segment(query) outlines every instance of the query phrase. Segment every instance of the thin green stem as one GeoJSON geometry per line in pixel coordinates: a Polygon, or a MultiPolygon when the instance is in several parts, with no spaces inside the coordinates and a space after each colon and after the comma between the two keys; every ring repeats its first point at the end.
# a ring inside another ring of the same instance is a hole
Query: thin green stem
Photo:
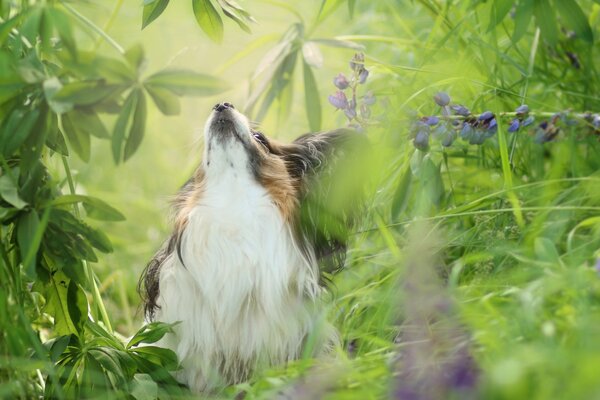
{"type": "MultiPolygon", "coordinates": [[[[106,327],[109,332],[113,332],[112,326],[109,318],[98,287],[95,274],[93,270],[86,260],[82,260],[89,285],[92,291],[94,302],[106,327]]],[[[75,187],[70,168],[67,157],[62,155],[62,160],[65,172],[67,176],[67,180],[71,194],[75,194],[75,187]]],[[[78,204],[74,204],[74,213],[79,219],[80,213],[78,204]]]]}
{"type": "Polygon", "coordinates": [[[63,2],[61,2],[64,8],[68,11],[74,16],[82,23],[98,34],[102,38],[109,44],[114,48],[121,54],[125,54],[125,49],[121,46],[105,32],[90,20],[68,4],[63,2]]]}
{"type": "MultiPolygon", "coordinates": [[[[107,33],[110,29],[114,23],[119,12],[124,2],[124,0],[117,0],[117,1],[109,18],[105,24],[102,30],[103,32],[107,33]]],[[[98,50],[99,47],[102,42],[102,37],[99,37],[96,42],[94,46],[94,52],[98,50]]]]}

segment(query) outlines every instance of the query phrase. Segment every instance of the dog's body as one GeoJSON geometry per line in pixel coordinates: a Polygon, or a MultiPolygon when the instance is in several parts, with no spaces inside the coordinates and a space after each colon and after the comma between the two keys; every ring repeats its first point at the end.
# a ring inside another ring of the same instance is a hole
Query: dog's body
{"type": "Polygon", "coordinates": [[[336,340],[335,330],[323,320],[317,302],[321,289],[318,261],[345,252],[343,242],[301,222],[301,206],[306,197],[310,181],[333,153],[336,145],[354,133],[347,130],[305,136],[288,145],[277,145],[250,128],[246,118],[226,102],[216,106],[205,127],[205,152],[203,162],[179,194],[175,203],[175,229],[171,238],[150,263],[143,277],[146,319],[171,323],[179,321],[174,333],[166,335],[159,345],[172,349],[178,356],[182,366],[176,377],[196,392],[211,390],[247,379],[257,368],[285,363],[300,356],[309,337],[315,352],[326,351],[336,340]]]}

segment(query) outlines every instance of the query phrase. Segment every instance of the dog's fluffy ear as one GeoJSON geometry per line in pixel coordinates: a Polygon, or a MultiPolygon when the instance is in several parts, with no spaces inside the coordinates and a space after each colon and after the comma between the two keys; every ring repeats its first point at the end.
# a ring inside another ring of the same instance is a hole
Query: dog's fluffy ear
{"type": "Polygon", "coordinates": [[[296,228],[300,241],[313,248],[322,272],[329,274],[338,270],[344,266],[347,240],[350,231],[357,223],[356,218],[363,206],[365,177],[367,171],[362,163],[366,158],[370,147],[365,136],[351,129],[339,129],[323,133],[303,135],[288,145],[281,145],[276,149],[285,160],[290,176],[298,182],[300,207],[296,222],[296,228]]]}

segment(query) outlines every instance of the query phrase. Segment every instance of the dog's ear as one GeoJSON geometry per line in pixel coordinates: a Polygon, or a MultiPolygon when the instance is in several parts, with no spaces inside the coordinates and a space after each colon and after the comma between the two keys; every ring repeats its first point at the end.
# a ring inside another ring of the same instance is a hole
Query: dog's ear
{"type": "Polygon", "coordinates": [[[350,129],[339,129],[323,133],[303,135],[290,144],[277,147],[281,156],[285,161],[290,175],[298,184],[300,207],[296,222],[299,239],[314,250],[322,272],[332,273],[343,267],[345,260],[346,244],[350,230],[357,224],[357,218],[363,205],[365,176],[366,170],[361,160],[365,160],[370,148],[368,141],[364,135],[350,129]]]}

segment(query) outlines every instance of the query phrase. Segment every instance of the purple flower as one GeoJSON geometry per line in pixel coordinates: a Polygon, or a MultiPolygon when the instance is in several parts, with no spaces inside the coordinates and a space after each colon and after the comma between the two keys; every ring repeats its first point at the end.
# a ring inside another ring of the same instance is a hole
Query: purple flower
{"type": "Polygon", "coordinates": [[[343,73],[341,73],[333,79],[333,82],[336,87],[341,90],[345,89],[349,86],[349,82],[346,77],[343,73]]]}
{"type": "Polygon", "coordinates": [[[523,104],[524,105],[519,106],[515,111],[518,116],[521,116],[526,114],[529,112],[529,108],[527,105],[523,104]]]}
{"type": "Polygon", "coordinates": [[[426,151],[429,147],[429,134],[424,130],[419,130],[416,135],[413,141],[414,146],[418,149],[422,151],[426,151]]]}
{"type": "Polygon", "coordinates": [[[450,106],[454,114],[464,116],[469,116],[471,113],[469,109],[462,105],[454,105],[450,106]]]}
{"type": "Polygon", "coordinates": [[[375,104],[376,100],[376,98],[373,94],[372,91],[368,91],[363,97],[363,100],[364,104],[368,105],[372,105],[375,104]]]}
{"type": "Polygon", "coordinates": [[[347,108],[343,110],[348,119],[351,120],[357,116],[356,110],[353,108],[347,108]]]}
{"type": "Polygon", "coordinates": [[[493,118],[489,123],[487,128],[488,132],[493,133],[494,133],[497,131],[498,125],[497,127],[497,122],[495,118],[493,118]]]}
{"type": "Polygon", "coordinates": [[[450,97],[447,93],[443,92],[438,92],[434,97],[434,101],[440,106],[447,106],[450,102],[450,97]]]}
{"type": "Polygon", "coordinates": [[[485,111],[480,115],[478,119],[481,121],[487,121],[492,119],[493,117],[494,119],[494,114],[490,111],[485,111]]]}
{"type": "Polygon", "coordinates": [[[592,123],[593,127],[597,130],[600,129],[600,115],[596,114],[593,117],[592,123]]]}
{"type": "Polygon", "coordinates": [[[340,91],[338,91],[333,95],[328,96],[328,99],[331,104],[338,109],[344,109],[348,108],[348,101],[346,96],[344,92],[340,91]]]}
{"type": "Polygon", "coordinates": [[[364,84],[366,81],[369,75],[369,71],[367,69],[363,68],[360,71],[358,78],[358,80],[360,84],[364,84]]]}
{"type": "Polygon", "coordinates": [[[446,134],[441,143],[443,147],[450,147],[455,139],[455,135],[453,131],[451,130],[449,130],[446,134]]]}
{"type": "Polygon", "coordinates": [[[600,257],[596,260],[595,269],[596,272],[599,276],[600,274],[600,257]]]}
{"type": "Polygon", "coordinates": [[[430,126],[434,126],[438,124],[439,122],[439,118],[435,116],[427,116],[429,117],[424,117],[423,120],[426,124],[430,126]]]}
{"type": "Polygon", "coordinates": [[[525,127],[532,124],[535,120],[536,119],[532,116],[528,116],[522,123],[521,126],[524,127],[525,127]]]}
{"type": "Polygon", "coordinates": [[[471,125],[469,123],[465,122],[461,130],[460,135],[462,139],[467,141],[470,140],[471,137],[473,133],[473,129],[471,125]]]}
{"type": "Polygon", "coordinates": [[[508,129],[508,132],[512,133],[518,131],[518,130],[520,126],[520,121],[516,118],[512,120],[508,129]]]}

